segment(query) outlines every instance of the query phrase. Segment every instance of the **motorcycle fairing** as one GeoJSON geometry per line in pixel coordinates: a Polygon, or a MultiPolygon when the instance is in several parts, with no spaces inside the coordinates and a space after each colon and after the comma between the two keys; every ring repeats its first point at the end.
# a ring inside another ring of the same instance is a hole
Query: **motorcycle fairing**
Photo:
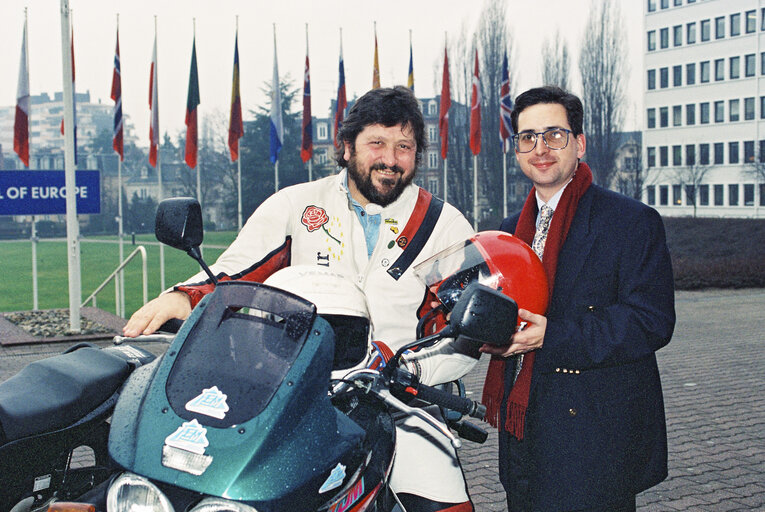
{"type": "Polygon", "coordinates": [[[328,323],[316,314],[313,304],[286,292],[257,283],[223,282],[199,303],[181,329],[153,374],[141,372],[129,381],[114,413],[109,444],[110,455],[124,468],[149,478],[205,494],[248,502],[260,510],[313,509],[330,498],[317,492],[338,462],[348,467],[351,475],[364,461],[358,456],[365,433],[359,426],[333,407],[327,393],[333,358],[333,333],[328,323]],[[213,459],[211,465],[199,476],[163,466],[161,460],[166,438],[192,418],[205,427],[208,444],[203,453],[213,459]],[[185,404],[213,384],[227,395],[229,410],[223,420],[186,410],[185,404]],[[258,312],[255,316],[237,312],[241,306],[258,312]],[[246,339],[254,335],[262,338],[255,345],[246,339]]]}

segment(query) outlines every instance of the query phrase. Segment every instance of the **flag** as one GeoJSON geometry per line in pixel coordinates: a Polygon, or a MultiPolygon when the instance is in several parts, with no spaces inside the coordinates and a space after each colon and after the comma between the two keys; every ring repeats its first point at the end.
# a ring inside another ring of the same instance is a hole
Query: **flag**
{"type": "Polygon", "coordinates": [[[113,111],[114,122],[113,125],[113,148],[119,155],[122,162],[124,159],[123,120],[122,115],[121,90],[121,69],[119,43],[119,29],[117,29],[116,46],[114,61],[114,66],[111,93],[111,98],[115,103],[113,111]]]}
{"type": "Polygon", "coordinates": [[[312,144],[312,128],[311,105],[310,78],[310,72],[308,48],[308,35],[306,26],[306,54],[304,76],[303,106],[302,129],[301,158],[304,163],[308,161],[312,156],[313,149],[312,144]]]}
{"type": "Polygon", "coordinates": [[[30,106],[29,77],[29,71],[27,39],[27,21],[25,16],[23,32],[20,63],[17,90],[17,102],[15,111],[14,132],[14,150],[26,167],[29,167],[29,128],[30,106]]]}
{"type": "Polygon", "coordinates": [[[157,38],[155,29],[155,39],[153,49],[150,73],[149,102],[150,112],[151,110],[149,142],[150,144],[149,155],[149,161],[153,168],[157,166],[159,143],[159,123],[158,100],[158,73],[157,50],[157,38]]]}
{"type": "MultiPolygon", "coordinates": [[[[73,111],[74,141],[74,163],[77,164],[77,122],[76,109],[75,64],[73,32],[73,26],[70,26],[71,36],[70,48],[71,52],[72,91],[73,111]]],[[[60,126],[60,131],[61,135],[64,135],[64,119],[62,118],[60,126]]]]}
{"type": "Polygon", "coordinates": [[[197,165],[198,139],[198,122],[197,118],[198,106],[200,103],[200,97],[196,54],[195,41],[194,36],[192,47],[192,54],[190,70],[185,121],[186,127],[185,161],[190,168],[194,169],[197,165]]]}
{"type": "Polygon", "coordinates": [[[338,134],[343,122],[347,105],[345,79],[342,45],[342,34],[341,32],[339,67],[339,77],[334,124],[334,144],[339,147],[341,142],[338,138],[338,134]]]}
{"type": "Polygon", "coordinates": [[[235,38],[235,46],[232,85],[230,116],[229,130],[228,135],[228,143],[232,162],[236,161],[239,157],[239,139],[244,135],[240,89],[239,55],[238,52],[238,29],[235,38]]]}
{"type": "Polygon", "coordinates": [[[512,105],[512,101],[510,93],[510,87],[507,52],[505,51],[503,60],[502,77],[500,92],[500,139],[503,144],[503,151],[504,153],[505,141],[511,137],[512,131],[511,119],[512,105]]]}
{"type": "Polygon", "coordinates": [[[441,146],[441,158],[446,160],[448,152],[449,109],[451,105],[450,90],[450,82],[447,50],[445,46],[442,84],[442,88],[440,100],[439,119],[439,126],[441,146]]]}
{"type": "Polygon", "coordinates": [[[475,59],[474,72],[472,80],[471,108],[470,119],[470,148],[473,155],[478,155],[481,150],[481,86],[479,76],[479,68],[478,53],[476,48],[475,53],[475,59]]]}
{"type": "Polygon", "coordinates": [[[378,44],[377,42],[376,27],[374,36],[375,42],[374,57],[373,74],[373,78],[372,89],[376,89],[381,87],[380,82],[380,76],[378,54],[378,44]]]}
{"type": "Polygon", "coordinates": [[[277,59],[276,44],[276,34],[274,28],[274,60],[271,95],[270,128],[270,161],[275,164],[278,159],[278,155],[282,146],[283,136],[282,111],[277,59]]]}
{"type": "Polygon", "coordinates": [[[411,39],[411,31],[410,34],[410,55],[408,73],[407,86],[414,92],[414,86],[413,63],[413,55],[411,39]]]}

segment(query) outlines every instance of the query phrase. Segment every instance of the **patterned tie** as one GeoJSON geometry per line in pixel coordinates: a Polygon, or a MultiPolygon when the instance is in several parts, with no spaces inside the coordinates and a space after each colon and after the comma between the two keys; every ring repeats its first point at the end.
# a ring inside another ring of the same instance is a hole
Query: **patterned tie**
{"type": "MultiPolygon", "coordinates": [[[[552,208],[547,205],[543,205],[540,211],[540,216],[535,235],[533,239],[531,247],[540,259],[542,259],[545,245],[549,228],[554,211],[552,208]]],[[[523,365],[523,354],[517,355],[517,362],[513,382],[517,379],[523,365]]]]}

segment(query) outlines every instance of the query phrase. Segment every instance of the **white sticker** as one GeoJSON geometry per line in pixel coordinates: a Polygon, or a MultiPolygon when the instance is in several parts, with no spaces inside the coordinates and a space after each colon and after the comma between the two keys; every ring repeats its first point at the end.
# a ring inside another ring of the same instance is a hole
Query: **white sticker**
{"type": "Polygon", "coordinates": [[[51,475],[47,473],[47,475],[36,477],[34,483],[33,492],[37,492],[46,489],[50,488],[51,479],[51,475]]]}
{"type": "Polygon", "coordinates": [[[211,388],[204,389],[201,394],[189,401],[185,407],[189,412],[194,412],[219,419],[223,419],[229,410],[229,408],[226,402],[227,396],[218,389],[216,385],[211,388]]]}
{"type": "Polygon", "coordinates": [[[329,476],[319,489],[319,493],[323,493],[329,491],[338,487],[342,484],[344,480],[346,475],[345,471],[346,467],[342,464],[338,463],[336,467],[332,470],[329,476]]]}
{"type": "Polygon", "coordinates": [[[199,454],[204,454],[205,450],[209,443],[206,437],[207,430],[198,423],[195,418],[190,422],[185,422],[172,434],[165,439],[165,444],[177,448],[199,454]]]}

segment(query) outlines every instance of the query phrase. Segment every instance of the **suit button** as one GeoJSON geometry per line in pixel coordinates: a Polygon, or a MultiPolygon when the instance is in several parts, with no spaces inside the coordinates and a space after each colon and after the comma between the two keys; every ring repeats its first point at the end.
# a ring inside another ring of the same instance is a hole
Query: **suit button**
{"type": "Polygon", "coordinates": [[[560,373],[561,371],[561,369],[559,368],[557,368],[555,369],[556,373],[560,373]]]}
{"type": "Polygon", "coordinates": [[[577,413],[576,409],[572,408],[570,408],[569,411],[570,416],[575,417],[577,413]]]}
{"type": "Polygon", "coordinates": [[[563,368],[565,369],[561,370],[564,372],[562,373],[568,373],[568,369],[563,368]]]}
{"type": "Polygon", "coordinates": [[[590,312],[594,312],[596,310],[595,306],[591,305],[587,307],[587,311],[590,312]]]}

